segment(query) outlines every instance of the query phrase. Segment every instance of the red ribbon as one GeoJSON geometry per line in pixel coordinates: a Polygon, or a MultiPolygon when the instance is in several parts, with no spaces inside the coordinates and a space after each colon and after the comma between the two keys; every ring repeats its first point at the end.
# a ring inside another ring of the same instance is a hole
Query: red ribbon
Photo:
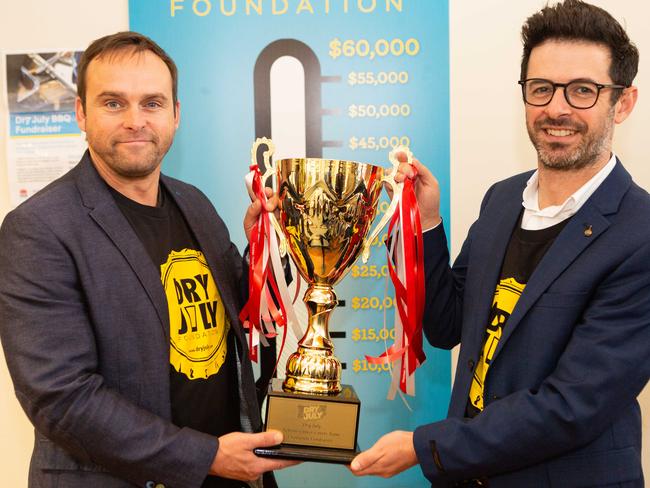
{"type": "Polygon", "coordinates": [[[396,252],[388,253],[388,266],[390,277],[395,289],[395,299],[397,312],[402,325],[401,338],[402,347],[398,347],[397,341],[378,357],[366,356],[367,362],[375,364],[387,364],[401,360],[399,386],[402,392],[407,393],[407,380],[426,359],[423,349],[422,325],[425,297],[425,280],[422,231],[419,211],[412,180],[407,178],[404,182],[402,195],[396,211],[390,221],[388,233],[392,242],[400,241],[405,256],[402,264],[398,256],[400,245],[392,247],[396,252]],[[399,277],[403,274],[404,282],[399,277]]]}
{"type": "Polygon", "coordinates": [[[269,216],[265,206],[267,199],[261,180],[261,174],[258,165],[251,165],[249,169],[253,172],[252,190],[262,204],[262,210],[252,230],[249,245],[249,297],[247,302],[240,313],[239,318],[249,333],[249,352],[252,361],[257,362],[258,358],[258,351],[256,338],[260,338],[264,345],[268,344],[265,338],[272,338],[278,335],[276,328],[273,324],[284,328],[282,338],[279,357],[284,347],[287,330],[287,316],[284,305],[280,296],[270,260],[271,245],[270,240],[272,230],[269,216]]]}

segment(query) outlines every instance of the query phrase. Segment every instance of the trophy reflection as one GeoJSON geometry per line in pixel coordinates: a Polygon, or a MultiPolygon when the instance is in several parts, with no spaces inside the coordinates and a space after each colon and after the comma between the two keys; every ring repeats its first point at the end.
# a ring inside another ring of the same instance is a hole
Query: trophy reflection
{"type": "MultiPolygon", "coordinates": [[[[274,452],[258,452],[264,455],[343,463],[350,462],[355,453],[360,403],[351,385],[341,385],[341,363],[335,355],[328,329],[330,315],[338,302],[333,287],[349,270],[361,253],[367,261],[371,244],[391,217],[397,204],[396,196],[401,192],[401,186],[379,166],[349,161],[311,158],[292,158],[271,162],[274,145],[269,139],[257,139],[252,152],[255,161],[259,146],[267,146],[263,184],[275,176],[274,187],[280,199],[279,222],[271,218],[279,236],[281,252],[287,251],[299,272],[309,285],[304,297],[308,312],[307,328],[294,353],[287,360],[285,381],[274,380],[269,388],[266,429],[280,429],[284,434],[284,445],[274,452]],[[384,181],[393,188],[393,201],[375,229],[370,233],[384,181]]],[[[398,164],[392,153],[393,165],[398,164]]]]}

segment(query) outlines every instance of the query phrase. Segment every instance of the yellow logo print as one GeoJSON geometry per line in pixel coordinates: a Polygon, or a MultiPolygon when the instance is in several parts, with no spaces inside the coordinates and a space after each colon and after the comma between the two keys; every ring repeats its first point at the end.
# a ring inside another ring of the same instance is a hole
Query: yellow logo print
{"type": "Polygon", "coordinates": [[[179,252],[172,251],[166,263],[161,266],[161,277],[168,304],[170,324],[170,363],[176,371],[185,375],[191,380],[199,378],[207,378],[217,373],[224,362],[227,352],[227,339],[230,326],[221,298],[204,256],[200,251],[184,249],[179,252]]]}
{"type": "Polygon", "coordinates": [[[500,281],[497,285],[494,296],[489,322],[486,333],[486,339],[478,362],[475,369],[469,395],[470,400],[473,405],[480,410],[483,410],[484,386],[486,376],[501,337],[503,332],[503,328],[512,312],[518,300],[526,285],[519,283],[513,278],[508,278],[500,281]]]}

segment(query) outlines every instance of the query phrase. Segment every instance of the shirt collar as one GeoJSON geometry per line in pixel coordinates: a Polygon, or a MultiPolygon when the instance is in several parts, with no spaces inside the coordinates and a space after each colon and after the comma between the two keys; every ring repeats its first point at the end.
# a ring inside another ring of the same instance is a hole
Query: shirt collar
{"type": "Polygon", "coordinates": [[[540,210],[538,202],[538,170],[535,171],[528,181],[522,196],[523,200],[522,205],[528,211],[536,215],[553,218],[565,213],[572,215],[576,213],[615,167],[617,159],[613,152],[611,157],[607,164],[587,182],[569,197],[561,205],[550,206],[540,210]]]}

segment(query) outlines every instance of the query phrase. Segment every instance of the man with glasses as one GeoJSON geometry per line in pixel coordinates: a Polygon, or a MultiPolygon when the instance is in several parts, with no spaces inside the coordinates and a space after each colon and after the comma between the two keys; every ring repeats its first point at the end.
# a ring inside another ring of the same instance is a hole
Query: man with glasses
{"type": "Polygon", "coordinates": [[[643,487],[640,408],[636,399],[650,375],[650,196],[635,183],[612,151],[613,126],[624,121],[635,107],[637,90],[632,84],[638,66],[638,52],[619,23],[606,11],[578,0],[567,0],[532,15],[523,26],[524,52],[520,71],[528,134],[538,154],[538,169],[492,185],[484,198],[478,220],[474,223],[454,265],[450,268],[445,233],[440,223],[438,182],[421,163],[401,164],[399,178],[414,178],[425,231],[427,294],[424,329],[430,344],[447,349],[461,343],[448,418],[408,432],[397,431],[387,434],[350,464],[354,474],[392,476],[418,463],[434,487],[643,487]]]}

